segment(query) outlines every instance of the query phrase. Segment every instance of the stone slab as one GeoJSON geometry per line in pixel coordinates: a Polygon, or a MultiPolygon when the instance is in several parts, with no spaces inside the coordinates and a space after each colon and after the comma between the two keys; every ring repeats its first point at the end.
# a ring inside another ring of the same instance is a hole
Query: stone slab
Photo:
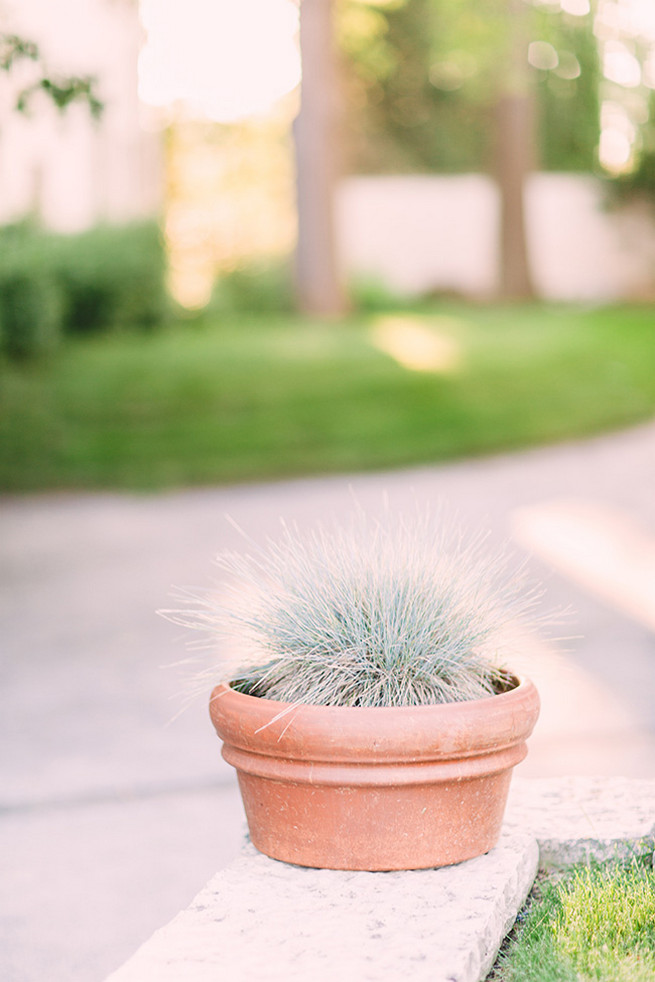
{"type": "Polygon", "coordinates": [[[214,982],[218,977],[226,982],[305,981],[373,982],[399,979],[405,974],[416,982],[478,982],[485,977],[532,884],[538,865],[557,867],[592,858],[599,861],[649,852],[655,848],[655,780],[576,778],[513,780],[501,843],[487,855],[449,868],[395,873],[346,872],[306,869],[270,860],[248,845],[232,865],[215,876],[189,907],[143,945],[107,982],[214,982]]]}
{"type": "Polygon", "coordinates": [[[638,780],[618,777],[567,777],[520,780],[514,777],[511,787],[504,827],[509,831],[528,832],[539,840],[540,864],[543,868],[557,868],[584,861],[618,860],[653,852],[655,848],[655,781],[651,779],[638,780]]]}
{"type": "Polygon", "coordinates": [[[379,873],[306,869],[270,860],[248,845],[232,865],[215,876],[187,909],[154,935],[107,982],[229,982],[273,982],[277,980],[304,982],[379,982],[409,978],[414,982],[477,982],[487,974],[495,959],[496,953],[531,888],[538,865],[538,846],[532,835],[505,832],[498,846],[486,855],[452,867],[418,871],[379,873]]]}

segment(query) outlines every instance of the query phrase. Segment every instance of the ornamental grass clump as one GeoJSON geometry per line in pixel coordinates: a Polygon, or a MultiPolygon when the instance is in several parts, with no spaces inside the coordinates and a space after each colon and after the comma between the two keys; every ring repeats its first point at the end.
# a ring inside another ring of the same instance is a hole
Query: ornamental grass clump
{"type": "Polygon", "coordinates": [[[234,687],[252,695],[285,702],[337,706],[386,707],[458,702],[491,696],[509,685],[502,667],[502,634],[507,625],[533,607],[535,592],[524,593],[522,577],[508,577],[506,556],[487,556],[480,537],[468,541],[459,533],[448,534],[428,517],[371,521],[358,512],[347,526],[319,527],[304,535],[284,525],[280,538],[244,553],[224,552],[216,563],[228,577],[220,593],[185,591],[185,599],[194,601],[192,609],[166,612],[175,622],[204,630],[213,642],[239,648],[239,663],[208,670],[213,682],[228,678],[234,687]]]}

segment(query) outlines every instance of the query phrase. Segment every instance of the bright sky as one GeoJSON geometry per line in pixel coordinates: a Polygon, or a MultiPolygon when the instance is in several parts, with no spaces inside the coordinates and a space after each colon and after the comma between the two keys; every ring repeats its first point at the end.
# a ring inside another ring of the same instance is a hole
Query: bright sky
{"type": "Polygon", "coordinates": [[[300,63],[297,43],[298,5],[291,0],[151,0],[140,0],[141,18],[147,33],[147,41],[140,58],[140,96],[148,104],[162,106],[183,99],[198,114],[220,122],[230,122],[267,111],[282,97],[299,83],[300,63]]]}

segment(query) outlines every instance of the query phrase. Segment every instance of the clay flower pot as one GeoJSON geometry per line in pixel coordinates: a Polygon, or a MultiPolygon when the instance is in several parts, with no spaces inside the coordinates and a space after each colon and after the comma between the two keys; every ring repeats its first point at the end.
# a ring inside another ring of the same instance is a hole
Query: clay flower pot
{"type": "Polygon", "coordinates": [[[515,686],[499,695],[463,702],[414,707],[360,708],[288,704],[243,694],[223,684],[214,689],[210,702],[211,719],[224,744],[223,756],[237,771],[253,845],[270,857],[303,866],[338,869],[373,870],[418,869],[452,864],[486,853],[498,840],[513,766],[526,757],[526,743],[539,713],[539,696],[528,679],[515,679],[515,686]]]}

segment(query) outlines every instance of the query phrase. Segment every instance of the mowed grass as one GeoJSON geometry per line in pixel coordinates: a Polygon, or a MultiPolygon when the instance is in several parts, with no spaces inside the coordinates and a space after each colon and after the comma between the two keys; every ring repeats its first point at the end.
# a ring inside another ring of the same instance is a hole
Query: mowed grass
{"type": "Polygon", "coordinates": [[[538,898],[532,901],[528,914],[499,958],[488,982],[651,982],[655,977],[655,871],[643,861],[635,860],[627,866],[611,865],[578,868],[567,874],[561,882],[543,882],[537,887],[538,898]]]}
{"type": "Polygon", "coordinates": [[[182,322],[150,334],[123,333],[71,340],[48,361],[35,364],[0,364],[0,487],[8,491],[74,488],[148,489],[399,466],[450,459],[578,437],[643,420],[655,413],[655,307],[629,307],[589,310],[541,306],[502,308],[449,304],[410,312],[358,315],[331,324],[284,316],[243,317],[229,321],[182,322]],[[402,354],[405,337],[412,351],[418,334],[430,364],[409,368],[402,354]],[[393,354],[379,338],[393,336],[393,354]]]}

